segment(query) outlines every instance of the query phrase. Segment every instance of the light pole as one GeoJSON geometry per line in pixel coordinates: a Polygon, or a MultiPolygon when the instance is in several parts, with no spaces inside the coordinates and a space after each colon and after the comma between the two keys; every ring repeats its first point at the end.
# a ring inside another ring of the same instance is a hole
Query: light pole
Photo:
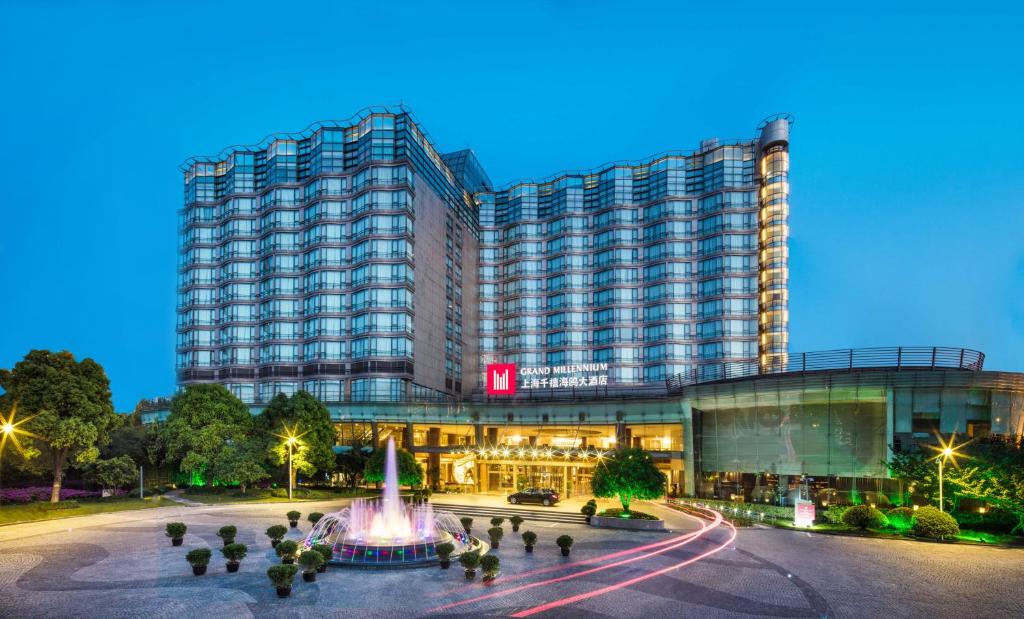
{"type": "Polygon", "coordinates": [[[286,443],[288,447],[288,498],[289,502],[292,501],[293,487],[292,458],[293,447],[297,440],[296,436],[288,436],[286,443]]]}
{"type": "Polygon", "coordinates": [[[951,459],[956,466],[956,456],[962,455],[956,451],[955,440],[955,433],[950,439],[948,443],[944,442],[939,436],[940,447],[935,448],[939,453],[935,458],[938,464],[939,486],[939,505],[940,511],[944,511],[944,473],[945,463],[951,459]]]}
{"type": "Polygon", "coordinates": [[[2,432],[3,436],[0,440],[0,503],[1,505],[3,500],[2,493],[2,466],[3,446],[5,446],[8,438],[14,433],[14,425],[5,421],[0,427],[0,432],[2,432]]]}
{"type": "MultiPolygon", "coordinates": [[[[15,403],[9,414],[9,417],[5,417],[0,413],[0,442],[0,473],[2,473],[2,457],[4,449],[9,439],[13,442],[19,453],[23,453],[23,449],[17,437],[18,433],[35,438],[39,438],[39,436],[31,432],[18,427],[32,419],[35,415],[30,416],[26,418],[16,422],[15,419],[17,407],[15,403]]],[[[2,490],[2,477],[0,477],[0,490],[2,490]]],[[[2,494],[0,494],[0,503],[2,503],[2,494]]]]}

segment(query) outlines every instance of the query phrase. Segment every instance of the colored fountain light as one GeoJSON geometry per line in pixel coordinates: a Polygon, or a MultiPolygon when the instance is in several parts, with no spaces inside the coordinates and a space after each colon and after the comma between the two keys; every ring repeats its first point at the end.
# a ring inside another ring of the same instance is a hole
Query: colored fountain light
{"type": "Polygon", "coordinates": [[[315,543],[331,545],[334,553],[331,563],[369,567],[395,567],[432,564],[438,560],[436,548],[439,543],[450,542],[455,546],[454,557],[471,549],[487,550],[487,545],[466,534],[458,518],[450,512],[433,510],[432,504],[408,505],[400,498],[397,468],[397,458],[393,439],[389,439],[386,450],[384,491],[380,499],[356,499],[349,506],[324,516],[318,521],[304,541],[303,546],[310,549],[315,543]]]}

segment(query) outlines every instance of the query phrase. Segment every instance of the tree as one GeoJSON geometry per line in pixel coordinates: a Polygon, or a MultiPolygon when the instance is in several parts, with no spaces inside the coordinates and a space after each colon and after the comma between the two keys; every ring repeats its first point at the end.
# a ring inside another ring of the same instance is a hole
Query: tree
{"type": "Polygon", "coordinates": [[[256,441],[251,440],[241,441],[225,446],[211,466],[210,473],[212,479],[228,482],[238,482],[242,493],[244,494],[248,486],[270,476],[262,466],[263,456],[256,441]]]}
{"type": "Polygon", "coordinates": [[[342,476],[345,485],[351,488],[355,488],[358,484],[365,470],[368,459],[368,455],[364,450],[362,445],[356,444],[348,451],[342,451],[336,454],[334,471],[342,476]]]}
{"type": "Polygon", "coordinates": [[[902,482],[905,488],[905,495],[903,499],[903,504],[911,504],[910,497],[916,494],[930,501],[938,498],[938,484],[937,465],[934,460],[934,456],[921,451],[907,452],[899,452],[892,448],[892,456],[887,465],[889,469],[890,477],[902,482]]]}
{"type": "Polygon", "coordinates": [[[98,484],[104,488],[121,488],[129,485],[138,479],[138,470],[133,460],[125,454],[114,458],[103,460],[96,460],[88,465],[84,472],[84,477],[88,480],[98,484]]]}
{"type": "MultiPolygon", "coordinates": [[[[423,467],[416,460],[412,453],[404,449],[396,448],[396,457],[398,473],[398,480],[400,485],[418,486],[422,484],[424,472],[423,467]]],[[[384,470],[386,458],[386,449],[378,448],[372,452],[366,463],[363,476],[364,480],[372,483],[385,481],[385,474],[384,470]]]]}
{"type": "Polygon", "coordinates": [[[99,456],[99,446],[107,442],[110,430],[118,422],[111,400],[109,381],[102,367],[89,357],[78,362],[70,352],[63,351],[55,353],[47,350],[32,350],[10,370],[0,370],[0,386],[4,391],[2,406],[8,409],[15,405],[22,414],[35,416],[24,425],[39,438],[34,439],[35,448],[45,454],[53,472],[51,498],[52,503],[59,502],[62,482],[66,466],[70,463],[85,465],[99,456]]]}
{"type": "Polygon", "coordinates": [[[160,429],[167,458],[180,462],[179,467],[180,472],[194,475],[206,473],[230,445],[247,440],[252,428],[252,417],[247,407],[222,385],[214,384],[188,385],[172,399],[170,414],[160,429]]]}
{"type": "Polygon", "coordinates": [[[594,495],[601,498],[617,496],[625,513],[629,512],[630,505],[633,499],[649,500],[658,498],[663,495],[667,481],[665,475],[656,466],[649,452],[637,448],[621,448],[597,464],[592,477],[592,487],[594,495]]]}
{"type": "Polygon", "coordinates": [[[1019,521],[1011,532],[1024,531],[1024,437],[1011,435],[991,435],[965,445],[962,450],[969,459],[953,475],[946,478],[947,483],[952,486],[959,495],[983,501],[1013,514],[1019,521]]]}
{"type": "Polygon", "coordinates": [[[297,445],[292,447],[292,472],[300,472],[311,476],[318,471],[331,472],[336,464],[333,448],[336,441],[336,430],[327,408],[312,395],[303,390],[290,397],[279,393],[255,420],[255,424],[267,439],[266,447],[271,464],[280,466],[288,461],[288,447],[279,435],[291,430],[300,437],[297,445]]]}

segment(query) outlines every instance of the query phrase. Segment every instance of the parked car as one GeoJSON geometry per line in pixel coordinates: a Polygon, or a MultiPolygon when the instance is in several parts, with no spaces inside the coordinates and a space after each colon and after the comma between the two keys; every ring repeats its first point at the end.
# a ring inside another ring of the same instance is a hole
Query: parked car
{"type": "Polygon", "coordinates": [[[539,503],[545,506],[553,505],[558,502],[559,496],[553,489],[547,488],[529,488],[522,491],[509,495],[507,501],[512,504],[523,503],[539,503]]]}

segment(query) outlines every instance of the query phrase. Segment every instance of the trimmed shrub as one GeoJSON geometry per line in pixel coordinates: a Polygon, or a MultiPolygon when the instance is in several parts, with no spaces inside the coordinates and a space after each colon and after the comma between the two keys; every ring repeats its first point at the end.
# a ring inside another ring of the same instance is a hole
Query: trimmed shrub
{"type": "Polygon", "coordinates": [[[190,551],[186,556],[187,561],[194,567],[204,567],[208,565],[212,555],[212,551],[208,548],[198,548],[190,551]]]}
{"type": "Polygon", "coordinates": [[[237,527],[233,525],[227,525],[220,528],[217,533],[217,536],[223,540],[225,545],[232,544],[237,534],[237,527]]]}
{"type": "Polygon", "coordinates": [[[471,529],[473,522],[473,518],[469,517],[461,517],[460,521],[464,528],[467,534],[471,534],[471,529]]]}
{"type": "Polygon", "coordinates": [[[536,544],[537,538],[537,534],[531,531],[527,531],[522,534],[523,543],[526,547],[531,548],[536,544]]]}
{"type": "Polygon", "coordinates": [[[601,512],[600,516],[605,517],[610,517],[625,518],[637,520],[660,520],[658,517],[642,512],[634,510],[630,510],[629,512],[625,512],[620,508],[610,508],[601,512]]]}
{"type": "Polygon", "coordinates": [[[494,527],[499,527],[503,524],[505,519],[502,517],[492,517],[490,520],[490,524],[494,527]]]}
{"type": "Polygon", "coordinates": [[[297,523],[302,514],[298,511],[292,510],[287,512],[286,516],[288,520],[292,526],[296,526],[297,523]]]}
{"type": "Polygon", "coordinates": [[[822,515],[823,520],[829,524],[838,525],[843,524],[843,516],[850,507],[837,505],[832,505],[825,510],[822,515]]]}
{"type": "Polygon", "coordinates": [[[298,563],[303,567],[305,572],[315,572],[324,562],[323,556],[318,552],[314,550],[307,550],[298,555],[298,563]]]}
{"type": "Polygon", "coordinates": [[[501,540],[503,536],[503,528],[496,526],[489,529],[488,533],[493,547],[498,548],[501,540]]]}
{"type": "Polygon", "coordinates": [[[273,541],[280,541],[287,533],[287,527],[280,525],[273,525],[266,530],[266,535],[273,541]]]}
{"type": "Polygon", "coordinates": [[[904,507],[898,507],[888,511],[886,515],[889,527],[901,531],[905,531],[910,529],[912,525],[915,513],[912,508],[904,507]]]}
{"type": "Polygon", "coordinates": [[[166,524],[166,536],[172,539],[180,539],[184,537],[188,528],[184,523],[178,522],[172,522],[166,524]]]}
{"type": "Polygon", "coordinates": [[[312,512],[307,516],[307,520],[314,525],[323,517],[323,513],[317,512],[312,512]]]}
{"type": "Polygon", "coordinates": [[[238,563],[247,556],[247,546],[239,543],[233,543],[225,546],[221,549],[221,553],[229,563],[238,563]]]}
{"type": "Polygon", "coordinates": [[[437,544],[435,549],[437,553],[438,557],[440,561],[449,561],[452,553],[454,552],[455,548],[454,544],[448,542],[444,542],[440,544],[437,544]]]}
{"type": "Polygon", "coordinates": [[[319,552],[322,556],[324,560],[324,564],[328,563],[329,561],[333,559],[333,546],[326,544],[315,544],[312,546],[312,550],[319,552]]]}
{"type": "Polygon", "coordinates": [[[587,503],[581,507],[580,512],[588,518],[592,517],[596,512],[596,504],[587,503]]]}
{"type": "Polygon", "coordinates": [[[560,535],[556,540],[556,545],[563,550],[570,549],[574,543],[574,539],[568,535],[560,535]]]}
{"type": "Polygon", "coordinates": [[[284,540],[277,544],[275,551],[277,555],[281,558],[283,562],[289,563],[293,562],[298,551],[298,543],[293,540],[284,540]]]}
{"type": "Polygon", "coordinates": [[[887,521],[885,515],[876,508],[864,504],[851,507],[843,514],[842,522],[848,526],[861,530],[865,530],[871,528],[878,528],[886,525],[887,521]]]}
{"type": "Polygon", "coordinates": [[[951,515],[931,506],[921,507],[916,513],[913,522],[913,534],[920,536],[935,539],[943,539],[947,537],[955,537],[960,531],[957,522],[951,515]]]}
{"type": "Polygon", "coordinates": [[[514,515],[509,519],[512,526],[513,532],[518,532],[521,524],[524,522],[524,518],[518,515],[514,515]]]}
{"type": "Polygon", "coordinates": [[[298,568],[294,565],[284,565],[278,564],[270,567],[267,571],[268,576],[274,586],[281,589],[290,589],[292,585],[298,568]]]}
{"type": "Polygon", "coordinates": [[[478,550],[462,553],[459,558],[460,565],[464,568],[466,578],[471,579],[475,577],[475,573],[480,564],[481,557],[478,550]]]}
{"type": "Polygon", "coordinates": [[[484,574],[484,579],[489,581],[494,579],[497,576],[500,569],[500,558],[492,554],[487,554],[480,559],[480,566],[484,574]]]}

